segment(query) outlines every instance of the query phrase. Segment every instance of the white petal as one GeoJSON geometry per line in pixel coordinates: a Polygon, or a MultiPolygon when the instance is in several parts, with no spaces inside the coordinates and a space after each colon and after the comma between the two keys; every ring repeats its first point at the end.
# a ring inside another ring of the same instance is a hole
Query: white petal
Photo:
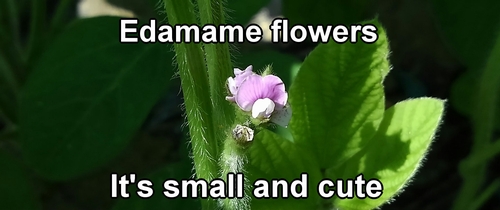
{"type": "Polygon", "coordinates": [[[235,70],[233,72],[235,76],[236,76],[244,72],[244,71],[238,68],[234,68],[233,70],[235,70]]]}
{"type": "Polygon", "coordinates": [[[252,117],[255,118],[268,118],[272,112],[273,112],[275,107],[275,103],[270,99],[268,98],[264,98],[266,99],[259,99],[256,101],[255,102],[252,107],[252,117]]]}
{"type": "Polygon", "coordinates": [[[231,94],[235,95],[237,91],[236,83],[234,79],[235,78],[229,77],[227,80],[229,91],[230,89],[231,94]]]}
{"type": "Polygon", "coordinates": [[[278,125],[282,126],[286,128],[288,125],[292,115],[292,110],[290,106],[285,106],[284,108],[280,110],[276,110],[273,114],[270,119],[270,121],[278,125]]]}
{"type": "Polygon", "coordinates": [[[232,96],[226,96],[225,98],[226,100],[231,102],[235,102],[235,98],[232,96]]]}

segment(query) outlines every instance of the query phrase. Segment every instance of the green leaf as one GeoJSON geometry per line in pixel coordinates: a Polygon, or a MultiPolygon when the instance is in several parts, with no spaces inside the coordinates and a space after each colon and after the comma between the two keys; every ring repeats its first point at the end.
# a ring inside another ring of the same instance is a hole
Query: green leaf
{"type": "Polygon", "coordinates": [[[299,0],[283,0],[283,12],[285,17],[290,19],[291,22],[295,24],[311,24],[315,25],[324,24],[350,24],[357,23],[372,17],[369,13],[369,9],[373,6],[373,2],[366,0],[353,0],[349,1],[333,0],[319,0],[315,1],[299,0]]]}
{"type": "Polygon", "coordinates": [[[465,63],[467,67],[472,68],[479,66],[484,66],[484,63],[494,43],[496,37],[500,28],[500,16],[497,14],[500,9],[500,1],[480,0],[472,2],[467,0],[433,0],[432,3],[439,25],[445,39],[461,60],[465,63]]]}
{"type": "Polygon", "coordinates": [[[372,44],[367,44],[363,42],[339,44],[332,41],[326,44],[319,44],[305,60],[290,90],[290,102],[293,112],[289,128],[292,132],[295,142],[308,149],[313,153],[321,168],[324,169],[337,166],[361,150],[375,132],[383,116],[384,108],[384,95],[382,83],[383,78],[389,70],[388,53],[388,46],[384,31],[378,22],[372,21],[378,28],[379,40],[372,44]]]}
{"type": "MultiPolygon", "coordinates": [[[[289,183],[295,179],[300,179],[302,173],[308,173],[308,199],[260,199],[252,198],[252,209],[268,210],[281,209],[285,210],[292,209],[315,209],[319,199],[316,189],[316,184],[321,178],[319,167],[315,161],[311,159],[312,155],[298,147],[291,142],[267,130],[261,130],[255,137],[249,149],[248,154],[249,164],[246,165],[247,169],[245,175],[249,176],[249,180],[252,184],[258,179],[266,179],[270,184],[272,179],[285,179],[289,183]]],[[[251,189],[255,188],[251,186],[251,189]]]]}
{"type": "MultiPolygon", "coordinates": [[[[111,210],[139,210],[162,209],[193,209],[191,210],[201,209],[201,205],[199,199],[187,198],[183,198],[171,199],[164,196],[163,191],[164,191],[163,184],[166,180],[176,180],[180,183],[182,179],[186,180],[191,178],[191,170],[193,167],[188,158],[186,160],[176,163],[169,164],[145,177],[153,183],[153,187],[154,193],[152,197],[148,198],[141,198],[134,193],[130,193],[130,199],[120,199],[111,210]]],[[[135,192],[135,190],[129,190],[129,192],[135,192]]]]}
{"type": "Polygon", "coordinates": [[[2,198],[2,202],[0,202],[0,209],[31,209],[29,210],[41,209],[41,202],[37,197],[32,187],[34,186],[32,182],[20,162],[17,161],[8,155],[0,152],[0,166],[2,171],[0,174],[0,196],[2,198]]]}
{"type": "Polygon", "coordinates": [[[43,177],[53,180],[67,180],[80,176],[106,164],[123,150],[147,116],[150,110],[167,88],[172,74],[171,61],[173,55],[169,53],[169,46],[150,44],[123,44],[119,42],[119,18],[107,17],[78,20],[65,30],[62,34],[43,55],[28,80],[22,92],[20,110],[20,130],[24,154],[29,164],[43,177]]]}
{"type": "Polygon", "coordinates": [[[374,179],[380,180],[383,185],[383,193],[379,199],[371,199],[367,198],[363,199],[334,199],[334,206],[347,210],[352,209],[360,210],[365,209],[373,209],[380,206],[398,193],[406,186],[421,164],[441,121],[444,108],[444,101],[431,98],[419,98],[404,101],[396,104],[385,112],[384,117],[376,134],[373,138],[363,150],[345,164],[345,168],[328,171],[328,177],[336,179],[340,178],[344,179],[349,178],[353,178],[362,172],[365,180],[374,179]]]}

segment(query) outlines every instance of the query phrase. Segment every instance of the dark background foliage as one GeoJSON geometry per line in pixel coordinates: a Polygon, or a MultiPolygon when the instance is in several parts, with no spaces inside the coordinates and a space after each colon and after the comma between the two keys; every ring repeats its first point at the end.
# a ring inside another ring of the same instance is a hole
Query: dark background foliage
{"type": "MultiPolygon", "coordinates": [[[[158,194],[147,204],[135,198],[125,202],[110,198],[110,173],[133,173],[160,182],[168,177],[185,178],[191,175],[187,147],[179,79],[174,76],[175,69],[171,64],[173,53],[169,45],[119,45],[114,39],[119,39],[118,26],[109,28],[111,19],[76,23],[78,1],[35,0],[9,1],[0,2],[0,59],[0,69],[8,67],[16,73],[12,76],[17,84],[11,84],[7,74],[0,74],[0,96],[3,116],[0,120],[0,209],[160,209],[164,207],[192,209],[184,203],[196,205],[194,200],[167,202],[158,194]],[[9,17],[17,13],[17,24],[9,17]],[[33,18],[42,23],[34,23],[33,18]]],[[[468,156],[474,141],[472,117],[475,91],[482,71],[500,26],[500,3],[493,0],[461,1],[443,0],[410,1],[406,0],[351,1],[325,0],[239,1],[228,0],[230,22],[244,24],[264,6],[271,16],[283,15],[294,23],[309,24],[351,24],[377,17],[385,28],[390,42],[392,70],[385,81],[386,103],[388,107],[403,99],[427,96],[448,99],[444,121],[421,168],[409,186],[390,204],[384,205],[381,209],[450,209],[463,183],[459,168],[460,162],[468,156]]],[[[287,84],[291,83],[293,72],[308,53],[316,46],[313,42],[273,44],[268,43],[235,45],[233,53],[235,66],[243,68],[250,64],[259,69],[270,63],[287,84]]],[[[154,18],[166,20],[157,0],[108,0],[112,4],[132,11],[142,19],[154,18]]],[[[499,160],[496,156],[490,160],[481,190],[500,175],[498,170],[499,160]]],[[[485,202],[482,209],[499,209],[500,193],[498,189],[485,202]]],[[[494,139],[498,138],[499,126],[495,126],[494,139]]]]}

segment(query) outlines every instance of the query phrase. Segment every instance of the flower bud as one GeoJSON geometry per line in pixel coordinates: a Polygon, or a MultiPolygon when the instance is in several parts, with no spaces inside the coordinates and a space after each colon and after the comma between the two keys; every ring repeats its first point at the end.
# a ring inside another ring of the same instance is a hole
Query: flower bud
{"type": "Polygon", "coordinates": [[[244,144],[252,141],[254,137],[254,130],[249,127],[238,124],[237,124],[233,130],[232,133],[233,138],[239,143],[242,144],[244,144]]]}

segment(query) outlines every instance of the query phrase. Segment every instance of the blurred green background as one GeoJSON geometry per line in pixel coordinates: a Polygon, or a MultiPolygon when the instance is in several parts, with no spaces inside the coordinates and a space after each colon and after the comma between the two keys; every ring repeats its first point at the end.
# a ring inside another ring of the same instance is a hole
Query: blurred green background
{"type": "MultiPolygon", "coordinates": [[[[136,198],[126,200],[110,199],[110,173],[135,173],[140,177],[147,177],[157,184],[168,178],[186,178],[192,175],[182,107],[182,97],[179,80],[175,73],[172,45],[163,44],[119,44],[118,17],[156,18],[162,21],[167,19],[158,0],[1,0],[0,5],[0,209],[71,209],[193,209],[197,204],[196,200],[167,200],[162,197],[159,183],[154,197],[147,200],[136,198]]],[[[386,103],[388,107],[401,100],[423,96],[430,96],[448,100],[444,121],[421,168],[409,186],[392,203],[384,205],[381,209],[500,209],[499,133],[498,88],[500,81],[500,66],[494,62],[500,59],[500,53],[492,48],[499,39],[500,19],[500,0],[429,0],[423,1],[401,0],[253,0],[227,0],[229,23],[246,24],[252,22],[259,24],[265,31],[274,17],[285,17],[295,24],[351,24],[377,17],[385,28],[390,42],[392,70],[385,81],[386,103]]],[[[264,42],[257,44],[234,44],[232,53],[234,66],[243,68],[251,64],[257,69],[262,69],[269,63],[289,87],[304,58],[317,45],[312,42],[280,44],[269,43],[269,34],[264,32],[264,42]]]]}

